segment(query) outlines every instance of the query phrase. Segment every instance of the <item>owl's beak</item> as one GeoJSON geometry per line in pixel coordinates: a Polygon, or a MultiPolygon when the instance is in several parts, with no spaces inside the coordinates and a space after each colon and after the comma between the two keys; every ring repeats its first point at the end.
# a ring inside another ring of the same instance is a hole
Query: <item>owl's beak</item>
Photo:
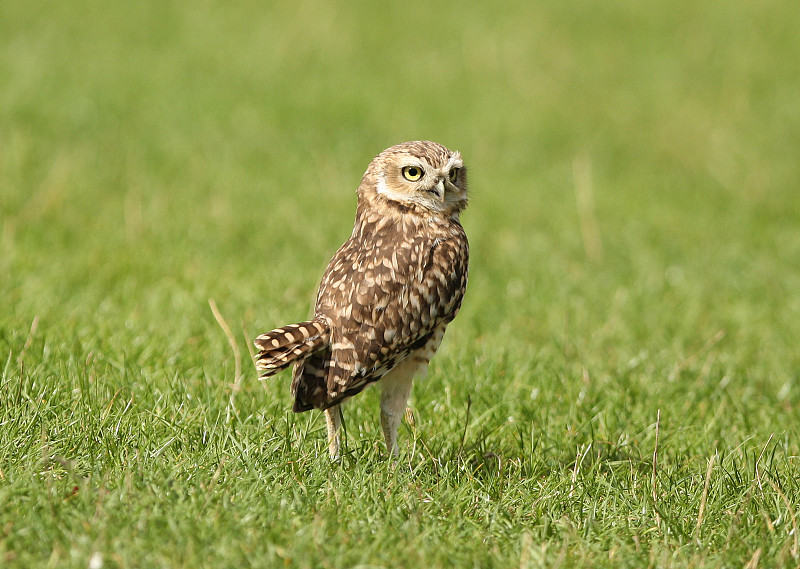
{"type": "Polygon", "coordinates": [[[444,202],[445,200],[445,188],[444,181],[441,179],[436,183],[435,187],[437,191],[437,194],[440,200],[440,201],[444,202]]]}

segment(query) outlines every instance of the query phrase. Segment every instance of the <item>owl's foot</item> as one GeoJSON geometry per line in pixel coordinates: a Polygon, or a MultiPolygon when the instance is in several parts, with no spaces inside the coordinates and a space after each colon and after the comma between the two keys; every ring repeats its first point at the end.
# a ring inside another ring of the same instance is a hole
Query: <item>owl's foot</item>
{"type": "Polygon", "coordinates": [[[340,440],[341,410],[339,404],[325,410],[326,423],[327,427],[328,438],[329,456],[332,461],[338,461],[340,457],[340,440]]]}

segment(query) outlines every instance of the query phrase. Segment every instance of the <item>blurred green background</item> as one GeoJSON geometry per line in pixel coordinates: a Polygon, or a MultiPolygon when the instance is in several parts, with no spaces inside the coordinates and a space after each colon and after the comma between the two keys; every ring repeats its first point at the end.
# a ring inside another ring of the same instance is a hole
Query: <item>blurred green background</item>
{"type": "MultiPolygon", "coordinates": [[[[25,520],[25,496],[37,494],[26,478],[50,455],[67,457],[96,490],[98,477],[160,467],[156,456],[135,464],[101,458],[131,442],[109,437],[103,412],[140,433],[139,452],[160,448],[159,424],[149,413],[202,429],[225,412],[235,371],[231,348],[207,305],[212,297],[235,334],[244,367],[240,431],[258,441],[263,423],[307,421],[281,415],[289,403],[286,376],[260,387],[249,367],[246,341],[265,329],[306,318],[324,264],[351,230],[357,184],[371,157],[404,139],[431,139],[461,151],[470,170],[471,202],[462,219],[472,245],[470,284],[463,311],[450,329],[429,381],[414,387],[418,428],[405,436],[438,440],[440,458],[461,453],[543,461],[516,474],[573,479],[575,449],[602,439],[646,462],[655,442],[653,427],[659,409],[666,465],[688,469],[701,490],[707,457],[719,450],[750,466],[764,444],[796,470],[800,392],[800,98],[800,3],[765,0],[735,2],[424,2],[101,2],[95,1],[0,3],[0,359],[5,359],[0,407],[0,492],[6,497],[5,519],[18,519],[0,537],[7,562],[31,563],[67,559],[74,535],[60,534],[48,522],[25,520]],[[534,438],[516,445],[516,424],[534,438]],[[465,410],[471,405],[473,423],[465,430],[465,410]]],[[[497,539],[503,553],[465,551],[462,560],[521,564],[541,516],[534,514],[497,539]]],[[[374,395],[350,406],[350,448],[363,455],[380,440],[374,395]]],[[[729,562],[737,563],[767,539],[763,555],[786,559],[786,534],[761,528],[731,547],[729,562]]],[[[609,544],[586,533],[574,555],[598,564],[609,544]]],[[[197,563],[202,545],[189,541],[178,556],[149,561],[167,566],[197,563]]],[[[107,537],[121,567],[144,558],[135,546],[107,537]]],[[[325,450],[318,417],[310,440],[290,450],[306,457],[325,450]]],[[[631,566],[649,558],[623,532],[631,566]]],[[[347,563],[364,562],[377,548],[364,536],[363,558],[329,557],[347,563]]],[[[83,566],[93,547],[83,544],[71,562],[83,566]]],[[[220,455],[191,458],[214,472],[220,455]]],[[[396,543],[385,550],[389,560],[409,553],[396,543]]],[[[419,535],[448,529],[430,519],[419,535]]],[[[797,511],[797,486],[783,490],[797,511]]],[[[443,562],[420,548],[418,562],[443,562]]],[[[717,528],[709,540],[724,540],[728,528],[717,528]]],[[[345,551],[339,535],[327,551],[345,551]]]]}

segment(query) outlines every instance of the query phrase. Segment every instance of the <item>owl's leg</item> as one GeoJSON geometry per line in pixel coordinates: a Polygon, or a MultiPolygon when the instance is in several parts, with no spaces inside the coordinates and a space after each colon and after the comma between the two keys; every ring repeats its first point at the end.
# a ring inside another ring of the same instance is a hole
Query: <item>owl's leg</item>
{"type": "Polygon", "coordinates": [[[330,459],[334,461],[338,460],[340,456],[340,434],[339,430],[341,425],[341,412],[340,405],[335,405],[325,410],[325,415],[327,428],[330,459]]]}
{"type": "Polygon", "coordinates": [[[398,456],[397,434],[399,426],[405,413],[407,402],[411,391],[413,379],[412,371],[401,364],[400,366],[385,376],[381,381],[382,386],[381,401],[381,423],[388,451],[394,456],[398,456]]]}

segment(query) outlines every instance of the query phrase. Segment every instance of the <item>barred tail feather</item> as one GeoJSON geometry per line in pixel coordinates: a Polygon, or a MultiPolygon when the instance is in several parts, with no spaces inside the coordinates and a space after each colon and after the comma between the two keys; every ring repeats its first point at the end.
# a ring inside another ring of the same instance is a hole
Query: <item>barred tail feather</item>
{"type": "Polygon", "coordinates": [[[260,351],[255,355],[256,368],[264,372],[261,377],[268,377],[291,365],[294,361],[304,357],[326,346],[329,339],[329,330],[324,323],[317,321],[306,321],[300,323],[284,326],[258,336],[255,340],[255,345],[260,351]]]}

